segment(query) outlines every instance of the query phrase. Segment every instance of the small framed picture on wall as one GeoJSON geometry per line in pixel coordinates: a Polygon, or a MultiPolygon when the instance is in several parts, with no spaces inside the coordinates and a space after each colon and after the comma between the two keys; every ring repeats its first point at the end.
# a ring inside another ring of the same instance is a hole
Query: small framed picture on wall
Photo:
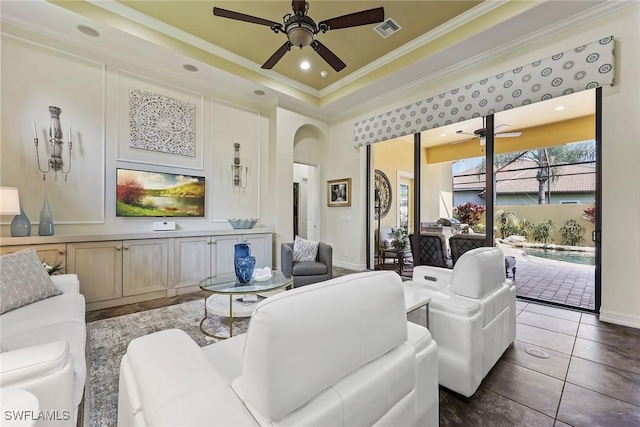
{"type": "Polygon", "coordinates": [[[328,186],[327,191],[327,204],[329,207],[350,206],[351,204],[351,178],[346,178],[342,179],[332,180],[327,182],[328,186]]]}

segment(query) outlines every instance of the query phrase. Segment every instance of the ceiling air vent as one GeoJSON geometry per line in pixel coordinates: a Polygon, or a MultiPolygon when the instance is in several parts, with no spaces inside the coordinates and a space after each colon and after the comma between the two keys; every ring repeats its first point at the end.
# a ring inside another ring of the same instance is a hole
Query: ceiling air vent
{"type": "Polygon", "coordinates": [[[384,38],[387,38],[393,34],[399,31],[402,27],[396,22],[391,18],[389,18],[374,28],[374,30],[384,38]]]}

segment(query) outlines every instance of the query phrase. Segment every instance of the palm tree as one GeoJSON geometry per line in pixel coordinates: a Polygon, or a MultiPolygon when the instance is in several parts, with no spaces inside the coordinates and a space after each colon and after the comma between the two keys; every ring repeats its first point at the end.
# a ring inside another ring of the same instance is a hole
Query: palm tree
{"type": "MultiPolygon", "coordinates": [[[[494,162],[496,173],[517,162],[522,162],[526,161],[535,163],[537,168],[536,175],[536,179],[538,182],[538,204],[550,203],[546,199],[545,186],[559,179],[558,168],[554,167],[562,164],[582,162],[595,161],[596,152],[595,147],[595,141],[589,141],[523,151],[495,155],[494,162]]],[[[480,175],[486,173],[486,164],[484,158],[477,169],[477,174],[480,175]]]]}

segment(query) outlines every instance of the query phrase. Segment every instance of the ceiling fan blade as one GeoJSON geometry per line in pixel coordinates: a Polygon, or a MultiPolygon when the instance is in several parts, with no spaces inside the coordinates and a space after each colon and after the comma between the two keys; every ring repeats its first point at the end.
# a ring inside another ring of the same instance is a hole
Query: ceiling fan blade
{"type": "Polygon", "coordinates": [[[475,137],[458,141],[451,142],[450,145],[454,145],[462,143],[469,141],[474,140],[479,138],[479,136],[475,136],[475,137]]]}
{"type": "Polygon", "coordinates": [[[330,50],[327,47],[317,40],[316,40],[310,44],[316,52],[337,72],[338,72],[345,68],[346,64],[341,60],[330,50]]]}
{"type": "Polygon", "coordinates": [[[494,135],[496,138],[511,137],[517,137],[521,136],[522,132],[507,132],[503,133],[498,133],[494,135]]]}
{"type": "Polygon", "coordinates": [[[332,30],[352,27],[376,23],[384,21],[384,8],[382,7],[358,12],[345,15],[319,22],[318,27],[326,26],[328,30],[332,30]]]}
{"type": "Polygon", "coordinates": [[[281,24],[277,23],[277,22],[257,17],[216,7],[214,6],[213,11],[214,16],[232,19],[255,24],[263,25],[271,27],[275,26],[277,27],[281,27],[281,24]]]}
{"type": "Polygon", "coordinates": [[[505,128],[509,128],[511,126],[507,124],[501,124],[494,127],[494,133],[498,133],[501,130],[505,128]]]}
{"type": "Polygon", "coordinates": [[[455,134],[465,135],[474,136],[478,136],[477,134],[473,133],[464,132],[460,130],[455,132],[457,133],[455,134]]]}
{"type": "Polygon", "coordinates": [[[285,53],[289,51],[291,47],[291,42],[287,41],[266,61],[261,68],[265,69],[269,69],[273,68],[279,60],[283,57],[285,53]]]}

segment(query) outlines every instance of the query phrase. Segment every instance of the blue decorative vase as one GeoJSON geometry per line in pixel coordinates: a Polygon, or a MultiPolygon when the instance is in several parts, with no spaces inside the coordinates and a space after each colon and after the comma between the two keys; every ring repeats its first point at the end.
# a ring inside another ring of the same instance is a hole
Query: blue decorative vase
{"type": "Polygon", "coordinates": [[[236,259],[235,267],[236,271],[236,275],[240,283],[247,283],[251,281],[253,273],[255,266],[255,257],[251,256],[247,256],[245,257],[240,257],[236,259]]]}
{"type": "Polygon", "coordinates": [[[25,237],[30,236],[31,232],[31,224],[29,219],[26,215],[23,208],[21,200],[20,201],[20,214],[14,217],[11,223],[11,237],[25,237]]]}
{"type": "Polygon", "coordinates": [[[45,200],[44,205],[40,213],[39,232],[39,236],[52,236],[54,233],[54,226],[51,213],[48,202],[48,199],[45,195],[45,200]]]}
{"type": "Polygon", "coordinates": [[[250,281],[255,267],[255,257],[250,256],[250,245],[246,243],[240,243],[234,245],[234,267],[236,276],[241,283],[246,283],[250,281]]]}

